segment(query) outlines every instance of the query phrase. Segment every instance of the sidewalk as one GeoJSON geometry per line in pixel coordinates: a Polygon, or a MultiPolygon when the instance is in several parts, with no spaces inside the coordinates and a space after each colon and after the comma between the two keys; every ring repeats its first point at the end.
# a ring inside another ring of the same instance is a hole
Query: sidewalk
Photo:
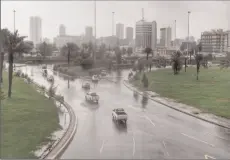
{"type": "Polygon", "coordinates": [[[148,98],[156,102],[173,109],[183,113],[194,117],[207,122],[210,123],[217,125],[224,128],[230,129],[230,120],[207,113],[204,113],[200,110],[194,107],[184,104],[179,103],[174,100],[168,98],[160,97],[160,95],[154,92],[150,91],[148,91],[144,92],[140,91],[127,81],[125,80],[124,79],[123,83],[125,86],[131,90],[136,91],[140,94],[143,95],[144,93],[148,95],[148,98]]]}

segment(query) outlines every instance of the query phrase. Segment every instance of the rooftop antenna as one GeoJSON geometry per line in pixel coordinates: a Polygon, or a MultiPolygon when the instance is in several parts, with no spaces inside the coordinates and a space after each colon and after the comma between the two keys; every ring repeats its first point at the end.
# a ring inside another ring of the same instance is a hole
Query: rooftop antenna
{"type": "Polygon", "coordinates": [[[142,20],[144,20],[144,9],[142,7],[142,20]]]}

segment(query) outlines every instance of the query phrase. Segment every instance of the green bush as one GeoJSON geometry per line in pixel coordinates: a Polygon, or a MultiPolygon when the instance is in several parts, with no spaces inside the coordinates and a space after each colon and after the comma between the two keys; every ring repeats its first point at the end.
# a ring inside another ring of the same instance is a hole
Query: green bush
{"type": "Polygon", "coordinates": [[[21,73],[21,78],[25,78],[25,74],[23,73],[21,73]]]}
{"type": "Polygon", "coordinates": [[[91,58],[86,59],[82,60],[81,65],[84,69],[88,69],[92,68],[93,64],[93,59],[91,58]]]}
{"type": "Polygon", "coordinates": [[[24,77],[25,78],[27,79],[28,78],[28,74],[25,74],[24,77]]]}
{"type": "Polygon", "coordinates": [[[144,74],[142,80],[142,82],[145,88],[148,88],[149,83],[148,80],[147,76],[144,74]]]}

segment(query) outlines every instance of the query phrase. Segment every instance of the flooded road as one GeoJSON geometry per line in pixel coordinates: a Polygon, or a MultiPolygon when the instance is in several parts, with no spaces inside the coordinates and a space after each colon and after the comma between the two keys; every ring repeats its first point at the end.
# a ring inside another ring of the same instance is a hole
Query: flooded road
{"type": "MultiPolygon", "coordinates": [[[[220,159],[226,159],[230,157],[230,131],[214,125],[186,115],[177,111],[170,109],[147,98],[135,94],[123,85],[122,81],[128,77],[128,71],[126,70],[111,73],[107,79],[100,80],[97,84],[93,84],[90,80],[91,86],[91,91],[95,91],[100,97],[99,104],[95,105],[90,104],[85,101],[85,95],[86,91],[82,88],[83,79],[78,79],[72,80],[67,77],[63,77],[56,73],[54,75],[50,65],[48,72],[49,75],[53,75],[55,80],[55,86],[57,86],[57,92],[63,96],[66,102],[72,106],[78,119],[78,125],[77,132],[73,140],[61,158],[64,159],[114,159],[169,159],[203,159],[209,157],[220,159]],[[124,108],[128,115],[127,126],[114,123],[112,119],[112,110],[115,108],[124,108]]],[[[49,83],[42,75],[42,71],[41,66],[25,66],[20,68],[29,75],[36,82],[49,88],[49,83]]]]}

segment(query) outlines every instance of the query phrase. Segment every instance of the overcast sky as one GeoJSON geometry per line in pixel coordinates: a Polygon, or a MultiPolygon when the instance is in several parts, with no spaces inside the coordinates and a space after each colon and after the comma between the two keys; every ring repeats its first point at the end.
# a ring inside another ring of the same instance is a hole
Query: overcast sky
{"type": "MultiPolygon", "coordinates": [[[[190,19],[190,34],[198,38],[199,38],[202,31],[220,28],[225,29],[230,29],[230,2],[224,1],[97,1],[96,24],[97,22],[97,37],[106,36],[110,36],[112,33],[112,11],[115,11],[115,24],[119,22],[124,24],[125,27],[130,26],[135,28],[135,22],[139,21],[142,17],[141,9],[144,8],[144,16],[147,21],[157,21],[158,38],[159,36],[159,31],[161,27],[172,26],[173,28],[173,38],[175,37],[174,20],[177,20],[176,31],[177,37],[184,38],[187,34],[188,21],[187,12],[191,10],[190,19]]],[[[29,16],[39,16],[42,20],[42,37],[47,37],[53,40],[53,37],[57,36],[59,31],[59,24],[65,24],[67,34],[72,35],[77,35],[84,34],[85,26],[94,26],[94,1],[1,1],[1,29],[6,27],[13,31],[13,10],[16,9],[16,29],[18,29],[20,34],[29,36],[29,16]]]]}

